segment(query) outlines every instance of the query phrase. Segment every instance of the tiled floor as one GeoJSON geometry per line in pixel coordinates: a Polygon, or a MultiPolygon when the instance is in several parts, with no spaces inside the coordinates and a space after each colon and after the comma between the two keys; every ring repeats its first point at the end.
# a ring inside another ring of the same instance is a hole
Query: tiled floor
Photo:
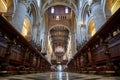
{"type": "Polygon", "coordinates": [[[67,73],[57,72],[51,73],[53,72],[49,73],[41,73],[31,74],[21,75],[17,75],[6,77],[0,77],[0,80],[120,80],[120,77],[108,77],[97,75],[84,74],[70,73],[65,72],[67,73]]]}

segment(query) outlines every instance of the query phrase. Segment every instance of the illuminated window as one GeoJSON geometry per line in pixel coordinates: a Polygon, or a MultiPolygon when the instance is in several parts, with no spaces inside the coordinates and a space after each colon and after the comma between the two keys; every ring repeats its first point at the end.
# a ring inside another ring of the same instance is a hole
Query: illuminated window
{"type": "Polygon", "coordinates": [[[65,8],[65,12],[67,15],[68,11],[68,7],[65,8]]]}
{"type": "Polygon", "coordinates": [[[22,30],[22,34],[24,37],[27,36],[27,26],[25,20],[23,26],[22,30]]]}
{"type": "Polygon", "coordinates": [[[6,0],[0,0],[0,12],[7,12],[7,5],[5,1],[6,0]]]}
{"type": "Polygon", "coordinates": [[[94,20],[92,19],[89,24],[89,28],[88,26],[89,30],[88,28],[89,33],[88,31],[89,35],[89,39],[90,37],[91,39],[92,35],[93,37],[96,32],[95,23],[94,25],[94,20]]]}
{"type": "Polygon", "coordinates": [[[21,33],[25,38],[25,39],[30,40],[30,34],[31,36],[30,27],[30,22],[28,18],[25,18],[24,21],[21,33]]]}
{"type": "Polygon", "coordinates": [[[56,16],[56,20],[59,20],[59,16],[56,16]]]}
{"type": "Polygon", "coordinates": [[[93,36],[96,32],[96,31],[95,27],[93,27],[91,35],[93,36]]]}
{"type": "Polygon", "coordinates": [[[54,13],[54,7],[51,8],[51,13],[54,13]]]}
{"type": "Polygon", "coordinates": [[[116,1],[112,7],[111,9],[111,13],[114,14],[120,7],[120,0],[116,0],[116,1]]]}

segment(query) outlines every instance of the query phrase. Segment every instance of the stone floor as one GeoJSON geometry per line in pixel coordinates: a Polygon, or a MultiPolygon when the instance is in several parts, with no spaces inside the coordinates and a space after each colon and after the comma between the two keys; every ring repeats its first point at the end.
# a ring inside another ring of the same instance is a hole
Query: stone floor
{"type": "Polygon", "coordinates": [[[108,76],[110,77],[106,76],[98,75],[82,74],[74,73],[60,72],[51,72],[49,73],[43,73],[29,74],[21,75],[17,75],[6,77],[0,77],[0,80],[120,80],[120,76],[118,77],[114,77],[108,76]]]}

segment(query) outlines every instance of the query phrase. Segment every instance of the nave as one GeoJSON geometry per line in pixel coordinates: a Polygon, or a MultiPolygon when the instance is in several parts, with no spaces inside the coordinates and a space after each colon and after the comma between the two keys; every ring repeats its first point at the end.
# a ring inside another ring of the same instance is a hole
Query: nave
{"type": "Polygon", "coordinates": [[[120,77],[109,77],[106,75],[112,75],[120,76],[120,0],[0,0],[0,80],[120,80],[120,77]],[[58,72],[56,71],[64,71],[62,72],[58,72]],[[67,71],[69,73],[63,73],[67,71]],[[10,77],[5,77],[8,76],[10,77]]]}
{"type": "Polygon", "coordinates": [[[49,72],[45,73],[41,73],[31,74],[19,75],[15,75],[7,77],[0,77],[0,80],[120,80],[120,77],[118,76],[108,76],[100,75],[86,74],[73,73],[63,72],[49,72]]]}

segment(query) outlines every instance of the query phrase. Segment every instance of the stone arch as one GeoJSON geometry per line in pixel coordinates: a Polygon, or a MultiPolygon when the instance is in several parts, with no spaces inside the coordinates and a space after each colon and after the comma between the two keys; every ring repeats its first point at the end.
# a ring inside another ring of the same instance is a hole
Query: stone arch
{"type": "Polygon", "coordinates": [[[48,32],[51,32],[49,31],[55,27],[60,26],[61,26],[65,27],[69,32],[70,34],[71,30],[66,26],[61,24],[56,24],[58,25],[54,25],[49,28],[48,32]]]}
{"type": "Polygon", "coordinates": [[[15,0],[5,0],[7,1],[7,5],[8,9],[7,12],[12,13],[14,13],[15,9],[15,2],[16,4],[15,0]]]}
{"type": "Polygon", "coordinates": [[[29,5],[27,9],[27,14],[28,12],[27,16],[29,17],[31,24],[31,40],[34,44],[35,43],[40,40],[36,40],[40,37],[37,36],[41,33],[38,34],[39,31],[38,30],[40,26],[40,22],[39,17],[40,19],[39,15],[40,17],[39,12],[39,8],[36,0],[32,0],[28,1],[29,5]]]}
{"type": "Polygon", "coordinates": [[[59,2],[53,3],[49,5],[48,6],[48,2],[47,2],[43,5],[42,12],[43,12],[42,15],[44,14],[47,9],[53,6],[60,5],[66,6],[70,8],[71,8],[75,15],[76,17],[77,13],[77,6],[76,8],[75,4],[72,3],[72,6],[63,2],[59,2]]]}
{"type": "Polygon", "coordinates": [[[35,4],[35,0],[33,0],[28,8],[29,10],[30,8],[29,16],[33,18],[32,23],[32,25],[39,24],[38,20],[39,16],[38,11],[38,7],[36,3],[35,4]]]}
{"type": "Polygon", "coordinates": [[[88,2],[86,1],[84,4],[81,14],[81,20],[85,25],[86,19],[86,15],[88,14],[89,6],[88,2]]]}
{"type": "Polygon", "coordinates": [[[82,7],[81,16],[80,14],[81,20],[81,24],[80,22],[81,30],[80,28],[81,32],[81,33],[83,36],[82,35],[81,39],[82,42],[86,41],[87,37],[87,30],[88,26],[87,26],[90,14],[89,11],[89,5],[87,1],[85,1],[82,7]]]}
{"type": "MultiPolygon", "coordinates": [[[[47,1],[43,6],[42,8],[42,12],[43,12],[41,16],[43,16],[43,13],[45,16],[46,9],[47,11],[50,7],[55,6],[66,6],[70,8],[71,9],[75,20],[73,21],[75,21],[74,24],[73,24],[71,29],[73,30],[73,33],[76,29],[76,23],[77,25],[76,20],[77,22],[76,18],[77,20],[76,15],[77,14],[74,8],[70,5],[66,3],[62,2],[59,2],[51,3],[49,6],[47,1]]],[[[52,26],[57,25],[55,24],[51,25],[49,26],[52,26]]],[[[63,25],[68,26],[70,25],[65,25],[65,24],[63,25]]],[[[74,4],[73,6],[75,6],[74,4]]],[[[77,7],[76,6],[76,8],[77,8],[77,7]]],[[[44,17],[44,19],[45,19],[45,18],[44,17]]]]}

